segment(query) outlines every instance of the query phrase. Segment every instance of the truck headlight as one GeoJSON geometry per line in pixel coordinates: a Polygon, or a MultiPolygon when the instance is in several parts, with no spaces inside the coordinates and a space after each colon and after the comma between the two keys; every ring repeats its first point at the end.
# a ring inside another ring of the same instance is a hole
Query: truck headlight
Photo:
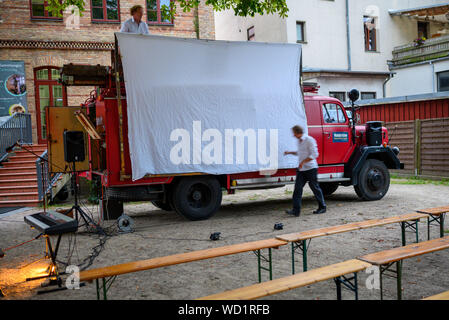
{"type": "Polygon", "coordinates": [[[397,155],[400,153],[400,149],[397,147],[393,147],[392,149],[396,156],[397,155]]]}

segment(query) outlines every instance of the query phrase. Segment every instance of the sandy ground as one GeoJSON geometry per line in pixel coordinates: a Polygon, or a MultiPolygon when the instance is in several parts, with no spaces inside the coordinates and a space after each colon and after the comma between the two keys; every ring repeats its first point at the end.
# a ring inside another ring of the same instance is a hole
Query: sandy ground
{"type": "MultiPolygon", "coordinates": [[[[341,188],[327,200],[328,212],[323,215],[312,215],[317,204],[308,188],[303,201],[303,212],[300,218],[288,217],[283,210],[290,208],[292,186],[270,190],[250,191],[240,191],[233,195],[225,195],[221,210],[209,220],[196,222],[188,221],[174,213],[161,211],[148,203],[130,204],[125,206],[125,212],[134,219],[135,232],[126,234],[118,234],[108,239],[102,252],[95,260],[91,268],[250,241],[266,239],[282,234],[370,219],[387,217],[411,212],[417,209],[448,205],[449,187],[430,185],[392,185],[384,200],[373,202],[363,202],[358,200],[352,187],[341,188]],[[212,232],[221,232],[221,240],[213,242],[208,239],[212,232]],[[284,230],[274,231],[274,223],[283,223],[284,230]]],[[[252,252],[235,255],[124,275],[116,279],[108,295],[109,299],[192,299],[231,289],[257,283],[257,258],[252,252]]],[[[35,276],[44,272],[48,262],[42,259],[45,250],[44,239],[39,239],[11,251],[0,261],[0,286],[6,296],[2,299],[96,299],[95,284],[88,283],[79,290],[68,290],[38,295],[42,280],[25,282],[26,277],[35,276]]],[[[309,269],[339,262],[369,253],[401,246],[400,225],[386,226],[314,239],[309,248],[309,269]]],[[[449,290],[448,264],[449,250],[405,260],[403,272],[403,299],[417,299],[449,290]]],[[[38,234],[23,222],[23,217],[39,210],[32,209],[18,214],[0,216],[0,248],[6,248],[30,239],[38,234]]],[[[61,244],[59,260],[68,261],[69,242],[73,251],[71,263],[76,264],[90,254],[92,248],[99,243],[98,237],[84,232],[80,232],[75,236],[65,236],[61,244]]],[[[334,281],[327,281],[273,296],[267,299],[336,299],[334,281]]],[[[274,278],[291,275],[291,258],[289,245],[273,251],[274,278]]],[[[379,299],[379,290],[368,289],[365,284],[368,275],[363,271],[359,275],[360,299],[379,299]]],[[[396,299],[396,281],[387,277],[384,281],[384,298],[396,299]]],[[[427,238],[426,223],[419,223],[421,241],[427,238]]],[[[343,289],[343,299],[353,299],[353,293],[343,289]]],[[[409,244],[414,240],[414,233],[406,233],[409,244]]],[[[98,217],[98,208],[89,205],[89,209],[98,217]]],[[[103,226],[115,229],[113,222],[104,222],[103,226]]],[[[438,235],[438,228],[431,228],[433,239],[438,235]]],[[[297,270],[301,269],[301,260],[297,255],[297,270]]]]}

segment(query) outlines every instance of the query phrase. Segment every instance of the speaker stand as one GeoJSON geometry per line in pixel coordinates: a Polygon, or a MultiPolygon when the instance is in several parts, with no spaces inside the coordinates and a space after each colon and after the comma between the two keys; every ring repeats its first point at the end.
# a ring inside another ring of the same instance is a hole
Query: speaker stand
{"type": "Polygon", "coordinates": [[[105,232],[102,227],[96,224],[89,215],[85,213],[81,207],[79,206],[78,193],[78,187],[76,182],[77,170],[76,172],[75,162],[73,162],[72,181],[72,183],[74,191],[74,198],[75,202],[71,209],[70,208],[67,212],[73,211],[75,215],[74,215],[78,222],[80,221],[80,217],[82,218],[87,228],[90,225],[94,226],[98,234],[105,235],[105,232]]]}

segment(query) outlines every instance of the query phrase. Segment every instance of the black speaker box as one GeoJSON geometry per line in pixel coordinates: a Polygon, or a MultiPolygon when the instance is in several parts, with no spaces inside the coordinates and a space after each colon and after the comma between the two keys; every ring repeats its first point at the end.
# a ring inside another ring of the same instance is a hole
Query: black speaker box
{"type": "Polygon", "coordinates": [[[83,162],[85,159],[84,132],[80,131],[65,131],[63,135],[64,145],[64,157],[65,161],[70,163],[75,162],[83,162]]]}

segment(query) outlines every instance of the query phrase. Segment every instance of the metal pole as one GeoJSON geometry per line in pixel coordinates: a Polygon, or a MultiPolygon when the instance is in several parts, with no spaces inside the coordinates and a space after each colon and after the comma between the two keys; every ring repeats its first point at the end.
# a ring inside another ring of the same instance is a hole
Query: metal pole
{"type": "Polygon", "coordinates": [[[443,214],[440,214],[440,237],[444,237],[444,225],[445,213],[441,213],[443,214]]]}
{"type": "Polygon", "coordinates": [[[261,282],[261,263],[260,250],[261,249],[257,250],[258,264],[258,278],[260,284],[261,282]]]}
{"type": "Polygon", "coordinates": [[[354,275],[354,284],[355,296],[355,300],[358,300],[358,285],[357,272],[355,272],[354,275]]]}
{"type": "Polygon", "coordinates": [[[430,216],[428,216],[427,221],[427,226],[428,240],[430,240],[430,216]]]}

